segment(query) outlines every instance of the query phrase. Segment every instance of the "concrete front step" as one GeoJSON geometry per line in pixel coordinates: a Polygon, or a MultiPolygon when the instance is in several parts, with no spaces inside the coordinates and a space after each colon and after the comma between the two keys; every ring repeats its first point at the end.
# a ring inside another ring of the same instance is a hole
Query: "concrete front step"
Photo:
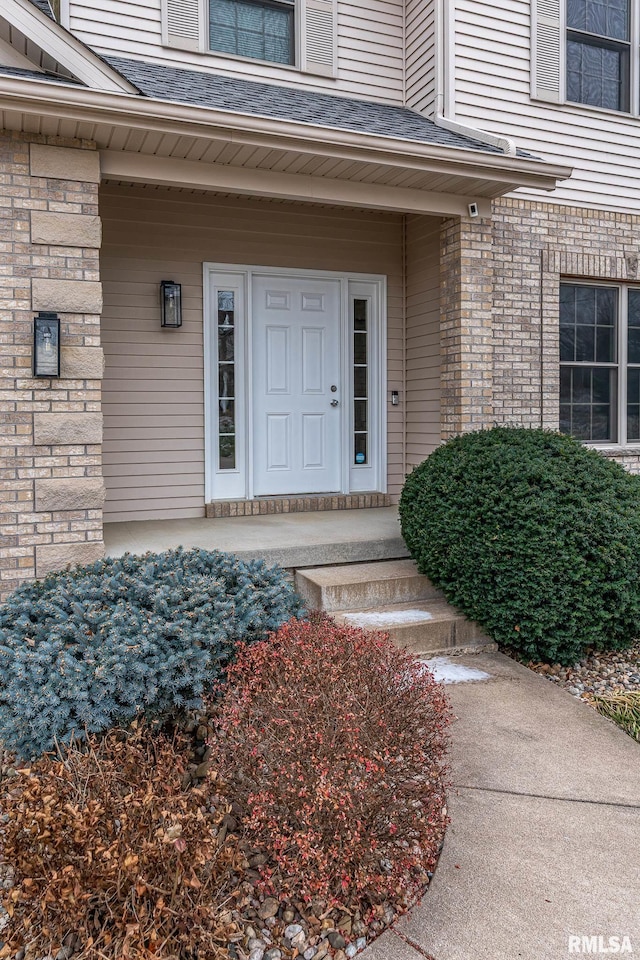
{"type": "Polygon", "coordinates": [[[420,602],[392,604],[364,609],[334,611],[330,614],[340,623],[388,633],[397,645],[410,650],[417,655],[431,655],[439,653],[464,652],[496,649],[495,645],[483,632],[478,624],[469,620],[443,599],[434,599],[420,602]]]}
{"type": "Polygon", "coordinates": [[[296,588],[310,609],[322,610],[327,612],[355,610],[363,611],[384,605],[436,599],[444,600],[443,594],[435,588],[428,578],[419,573],[413,560],[394,560],[299,570],[296,575],[296,588]]]}

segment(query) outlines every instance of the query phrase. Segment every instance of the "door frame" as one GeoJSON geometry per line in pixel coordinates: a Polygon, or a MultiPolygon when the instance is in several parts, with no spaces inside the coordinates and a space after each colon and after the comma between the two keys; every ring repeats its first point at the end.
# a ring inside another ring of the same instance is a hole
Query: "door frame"
{"type": "Polygon", "coordinates": [[[341,494],[387,492],[387,277],[382,275],[337,272],[308,269],[215,263],[203,263],[203,270],[205,482],[205,502],[254,499],[253,438],[253,280],[255,276],[339,281],[341,289],[340,344],[341,378],[348,401],[341,404],[341,494]],[[236,469],[220,470],[218,464],[218,394],[216,386],[218,375],[217,339],[217,306],[215,295],[222,289],[235,291],[236,301],[235,359],[236,469]],[[350,322],[353,298],[369,299],[371,311],[369,354],[370,432],[372,443],[371,457],[366,465],[354,465],[352,456],[353,440],[353,339],[350,322]]]}

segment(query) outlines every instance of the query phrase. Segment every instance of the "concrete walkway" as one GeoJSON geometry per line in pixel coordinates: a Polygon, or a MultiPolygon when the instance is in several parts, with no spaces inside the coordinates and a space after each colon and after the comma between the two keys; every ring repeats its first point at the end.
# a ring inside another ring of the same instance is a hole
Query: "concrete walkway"
{"type": "Polygon", "coordinates": [[[488,672],[490,679],[447,686],[457,720],[452,727],[453,781],[449,805],[451,820],[437,872],[421,904],[362,954],[363,960],[558,960],[588,954],[640,957],[640,745],[565,691],[500,654],[455,658],[455,662],[488,672]],[[628,936],[633,951],[600,953],[612,937],[626,949],[628,936]],[[582,938],[604,938],[583,944],[582,938]]]}

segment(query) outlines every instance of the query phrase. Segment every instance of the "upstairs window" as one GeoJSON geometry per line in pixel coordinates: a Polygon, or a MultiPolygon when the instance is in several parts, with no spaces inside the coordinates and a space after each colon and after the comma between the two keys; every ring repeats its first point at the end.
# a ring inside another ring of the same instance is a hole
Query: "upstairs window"
{"type": "Polygon", "coordinates": [[[531,93],[533,98],[555,103],[578,104],[636,115],[640,114],[640,37],[637,32],[640,21],[640,0],[531,0],[532,21],[531,26],[531,93]]]}
{"type": "Polygon", "coordinates": [[[163,45],[177,49],[220,56],[230,55],[279,65],[294,66],[306,73],[333,78],[338,74],[337,0],[161,0],[163,45]]]}
{"type": "Polygon", "coordinates": [[[630,104],[630,0],[567,0],[566,94],[567,100],[620,111],[629,111],[630,104]]]}
{"type": "Polygon", "coordinates": [[[295,0],[209,0],[209,44],[211,50],[243,57],[283,64],[295,64],[295,0]]]}

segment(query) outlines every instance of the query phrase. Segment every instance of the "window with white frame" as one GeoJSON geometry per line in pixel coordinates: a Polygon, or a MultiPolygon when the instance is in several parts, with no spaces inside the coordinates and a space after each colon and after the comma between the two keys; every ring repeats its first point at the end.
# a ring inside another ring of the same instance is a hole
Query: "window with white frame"
{"type": "Polygon", "coordinates": [[[622,112],[638,113],[640,106],[640,42],[638,36],[640,21],[640,0],[532,0],[532,61],[531,80],[532,94],[536,99],[580,104],[622,112]]]}
{"type": "Polygon", "coordinates": [[[627,112],[630,104],[630,0],[567,0],[566,93],[567,100],[627,112]]]}
{"type": "Polygon", "coordinates": [[[621,445],[640,443],[640,288],[623,285],[563,282],[560,287],[560,430],[586,442],[621,445]]]}
{"type": "Polygon", "coordinates": [[[161,0],[163,44],[177,49],[220,56],[232,56],[262,61],[271,65],[289,67],[294,66],[303,72],[334,78],[338,71],[337,0],[161,0]]]}
{"type": "Polygon", "coordinates": [[[209,0],[209,45],[211,50],[276,63],[295,64],[295,0],[209,0]]]}

